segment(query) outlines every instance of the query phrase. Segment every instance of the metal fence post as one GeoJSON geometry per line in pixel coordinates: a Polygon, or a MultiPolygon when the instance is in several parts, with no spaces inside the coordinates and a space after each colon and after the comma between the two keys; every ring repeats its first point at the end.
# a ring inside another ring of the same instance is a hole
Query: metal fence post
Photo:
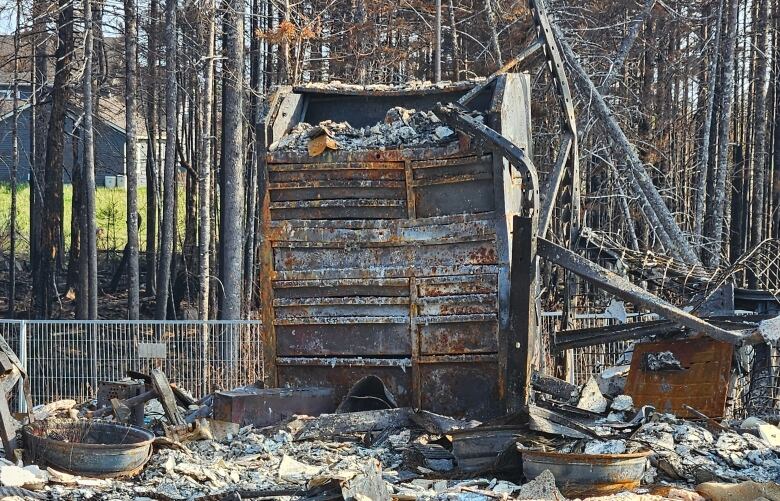
{"type": "Polygon", "coordinates": [[[204,396],[208,394],[210,388],[211,370],[208,353],[209,353],[210,327],[208,321],[204,321],[201,325],[199,330],[201,335],[201,352],[203,372],[204,376],[201,383],[201,394],[204,396]]]}
{"type": "MultiPolygon", "coordinates": [[[[27,372],[27,323],[23,319],[19,325],[19,342],[17,355],[23,367],[27,372]]],[[[17,409],[19,413],[26,413],[27,411],[26,398],[24,394],[24,382],[20,379],[18,383],[18,388],[17,409]]]]}
{"type": "Polygon", "coordinates": [[[90,334],[91,332],[93,355],[92,380],[93,385],[92,390],[95,397],[97,396],[98,382],[98,374],[99,358],[98,353],[97,324],[92,321],[88,321],[88,327],[90,334]]]}

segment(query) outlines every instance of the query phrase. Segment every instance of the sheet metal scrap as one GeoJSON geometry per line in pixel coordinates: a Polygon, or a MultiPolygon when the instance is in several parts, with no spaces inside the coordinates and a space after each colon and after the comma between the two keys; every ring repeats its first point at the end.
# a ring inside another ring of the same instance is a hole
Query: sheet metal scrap
{"type": "Polygon", "coordinates": [[[720,417],[724,415],[732,366],[733,348],[731,344],[700,337],[692,339],[661,341],[650,343],[639,343],[634,346],[631,367],[624,391],[632,397],[636,406],[652,405],[660,412],[672,413],[680,417],[691,418],[699,418],[698,414],[691,412],[691,407],[711,417],[720,417]],[[664,354],[660,358],[669,362],[663,365],[647,364],[647,359],[659,360],[658,354],[664,354]],[[673,358],[678,364],[670,363],[673,358]]]}
{"type": "Polygon", "coordinates": [[[242,426],[252,425],[258,428],[275,424],[288,419],[295,415],[319,416],[320,414],[333,412],[335,405],[335,397],[331,388],[314,387],[298,388],[274,388],[262,389],[254,387],[245,387],[227,391],[218,391],[214,394],[213,405],[213,416],[216,420],[236,423],[242,426]]]}

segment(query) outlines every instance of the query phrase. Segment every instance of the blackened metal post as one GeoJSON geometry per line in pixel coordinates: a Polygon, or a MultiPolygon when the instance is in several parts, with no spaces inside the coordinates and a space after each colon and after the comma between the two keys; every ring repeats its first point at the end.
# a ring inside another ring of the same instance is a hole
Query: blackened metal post
{"type": "Polygon", "coordinates": [[[441,63],[442,41],[442,22],[441,18],[442,10],[442,5],[441,0],[436,0],[435,9],[436,9],[435,16],[435,82],[441,82],[441,63]]]}
{"type": "Polygon", "coordinates": [[[530,393],[533,360],[537,344],[536,299],[537,262],[536,255],[537,226],[539,221],[534,217],[514,216],[513,225],[511,271],[510,314],[510,326],[505,336],[507,359],[506,373],[507,393],[506,403],[508,413],[516,412],[528,405],[530,393]]]}

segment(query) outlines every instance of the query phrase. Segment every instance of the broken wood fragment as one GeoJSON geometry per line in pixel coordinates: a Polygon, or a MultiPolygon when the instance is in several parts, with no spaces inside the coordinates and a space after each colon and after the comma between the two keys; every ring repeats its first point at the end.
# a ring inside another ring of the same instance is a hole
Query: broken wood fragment
{"type": "MultiPolygon", "coordinates": [[[[156,390],[150,390],[138,395],[122,401],[124,405],[131,408],[151,400],[157,398],[158,394],[156,390]]],[[[86,413],[86,418],[98,418],[113,414],[114,409],[112,407],[108,406],[92,411],[86,413]]]]}
{"type": "Polygon", "coordinates": [[[306,423],[294,438],[298,440],[322,439],[330,437],[375,431],[379,431],[389,428],[404,428],[414,426],[412,418],[413,410],[408,408],[393,409],[336,414],[324,414],[306,423]]]}
{"type": "Polygon", "coordinates": [[[540,392],[550,395],[554,398],[563,402],[576,402],[579,395],[579,390],[577,386],[561,379],[551,376],[546,375],[534,370],[531,380],[532,388],[540,392]]]}
{"type": "Polygon", "coordinates": [[[307,147],[309,155],[315,157],[320,155],[327,150],[336,150],[340,149],[339,143],[331,136],[330,131],[321,126],[317,126],[312,129],[310,138],[307,147]]]}
{"type": "Polygon", "coordinates": [[[175,427],[185,426],[186,424],[177,406],[176,399],[169,382],[164,373],[158,369],[153,369],[151,375],[153,385],[158,395],[159,400],[171,425],[175,427]]]}

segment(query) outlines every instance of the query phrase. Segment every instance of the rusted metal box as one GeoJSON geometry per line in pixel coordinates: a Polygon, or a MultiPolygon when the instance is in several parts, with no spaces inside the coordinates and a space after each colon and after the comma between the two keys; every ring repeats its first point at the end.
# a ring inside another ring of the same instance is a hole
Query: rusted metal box
{"type": "MultiPolygon", "coordinates": [[[[132,397],[139,395],[144,392],[145,388],[144,382],[135,380],[122,380],[118,381],[99,381],[96,402],[97,408],[101,408],[111,406],[111,400],[115,398],[119,400],[126,400],[132,397]]],[[[140,404],[133,407],[130,420],[130,424],[140,426],[144,426],[144,405],[140,404]]]]}
{"type": "Polygon", "coordinates": [[[264,389],[248,387],[227,391],[219,391],[214,394],[214,406],[213,415],[217,420],[237,423],[242,426],[251,425],[258,427],[269,426],[290,418],[294,415],[301,415],[318,416],[324,413],[331,413],[337,408],[333,390],[329,388],[276,388],[264,389]]]}
{"type": "MultiPolygon", "coordinates": [[[[459,141],[436,147],[356,151],[328,151],[316,158],[298,151],[271,151],[262,170],[263,196],[260,286],[266,346],[267,386],[332,386],[340,399],[354,382],[370,373],[381,377],[402,405],[410,405],[452,416],[487,418],[503,411],[506,359],[499,334],[509,320],[509,280],[512,219],[521,206],[521,180],[502,159],[460,137],[459,141]]],[[[471,88],[469,84],[458,84],[409,91],[337,90],[320,87],[283,89],[272,98],[266,132],[269,145],[300,122],[348,121],[357,128],[381,122],[389,108],[396,106],[430,111],[437,102],[453,102],[471,88]]],[[[474,99],[472,106],[484,112],[485,123],[528,151],[530,131],[529,81],[526,74],[503,75],[474,99]]]]}

